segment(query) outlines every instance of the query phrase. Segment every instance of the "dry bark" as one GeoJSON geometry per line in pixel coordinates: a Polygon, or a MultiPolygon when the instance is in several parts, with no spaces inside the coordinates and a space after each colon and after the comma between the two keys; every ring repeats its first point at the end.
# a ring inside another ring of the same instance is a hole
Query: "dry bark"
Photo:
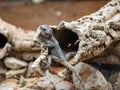
{"type": "Polygon", "coordinates": [[[76,21],[68,22],[62,22],[56,27],[53,29],[60,30],[70,30],[78,35],[78,39],[79,43],[77,53],[73,59],[71,60],[71,64],[75,64],[80,61],[84,61],[92,58],[99,55],[104,52],[104,50],[108,48],[114,42],[119,41],[120,39],[120,31],[119,24],[116,24],[120,22],[120,0],[113,0],[107,4],[99,10],[91,15],[85,16],[81,18],[76,21]]]}
{"type": "Polygon", "coordinates": [[[0,55],[0,59],[4,58],[7,54],[8,56],[8,51],[9,53],[9,55],[12,56],[16,57],[20,59],[26,60],[28,61],[33,60],[38,57],[41,50],[40,45],[37,43],[33,42],[33,39],[34,31],[30,31],[30,30],[26,32],[26,31],[20,28],[10,24],[6,22],[2,19],[0,17],[0,25],[1,23],[0,30],[0,47],[1,49],[0,50],[3,52],[1,52],[2,54],[0,55]]]}

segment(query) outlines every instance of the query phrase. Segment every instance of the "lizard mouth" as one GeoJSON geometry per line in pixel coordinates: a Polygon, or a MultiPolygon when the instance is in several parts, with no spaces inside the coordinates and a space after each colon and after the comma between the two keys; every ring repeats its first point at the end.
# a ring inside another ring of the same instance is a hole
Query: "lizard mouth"
{"type": "Polygon", "coordinates": [[[64,30],[58,30],[60,31],[55,30],[54,33],[55,31],[55,36],[59,43],[61,48],[62,48],[63,51],[77,51],[78,49],[78,44],[80,44],[76,41],[78,41],[78,35],[70,30],[66,29],[62,29],[64,30]]]}
{"type": "Polygon", "coordinates": [[[3,48],[8,41],[6,37],[2,34],[0,32],[0,48],[3,48]]]}

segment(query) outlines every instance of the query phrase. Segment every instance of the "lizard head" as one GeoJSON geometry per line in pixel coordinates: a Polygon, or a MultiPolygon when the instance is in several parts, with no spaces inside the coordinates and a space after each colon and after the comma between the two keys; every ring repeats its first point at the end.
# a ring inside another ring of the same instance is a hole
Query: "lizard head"
{"type": "Polygon", "coordinates": [[[44,38],[49,38],[53,35],[51,27],[47,25],[41,25],[40,28],[41,32],[41,36],[46,37],[44,38]]]}

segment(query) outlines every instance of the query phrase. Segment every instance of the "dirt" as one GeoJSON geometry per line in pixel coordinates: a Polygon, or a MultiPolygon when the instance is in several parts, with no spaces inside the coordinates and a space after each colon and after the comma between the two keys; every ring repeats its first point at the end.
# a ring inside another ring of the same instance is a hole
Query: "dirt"
{"type": "Polygon", "coordinates": [[[59,22],[64,20],[67,21],[71,21],[76,20],[82,17],[82,16],[90,14],[98,10],[99,9],[109,1],[110,0],[84,0],[80,1],[56,1],[52,2],[48,1],[44,3],[39,4],[25,5],[20,5],[16,4],[16,5],[9,4],[1,6],[3,4],[0,4],[0,16],[6,21],[19,27],[21,27],[25,29],[35,30],[39,25],[46,24],[55,25],[59,24],[59,22]]]}

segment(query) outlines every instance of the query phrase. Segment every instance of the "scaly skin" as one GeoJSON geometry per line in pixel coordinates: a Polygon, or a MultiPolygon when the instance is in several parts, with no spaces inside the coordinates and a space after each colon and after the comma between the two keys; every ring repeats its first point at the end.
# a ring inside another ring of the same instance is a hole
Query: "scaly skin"
{"type": "Polygon", "coordinates": [[[83,88],[80,90],[85,90],[85,88],[82,80],[80,76],[74,69],[72,65],[67,61],[71,56],[75,55],[75,52],[69,52],[68,54],[64,55],[64,53],[62,51],[58,42],[53,35],[52,30],[48,25],[43,25],[40,27],[41,33],[41,35],[44,40],[45,44],[48,48],[51,54],[50,56],[49,54],[48,61],[48,65],[45,67],[48,68],[51,64],[52,59],[53,61],[58,62],[63,65],[75,74],[78,78],[81,84],[81,88],[83,88]]]}

